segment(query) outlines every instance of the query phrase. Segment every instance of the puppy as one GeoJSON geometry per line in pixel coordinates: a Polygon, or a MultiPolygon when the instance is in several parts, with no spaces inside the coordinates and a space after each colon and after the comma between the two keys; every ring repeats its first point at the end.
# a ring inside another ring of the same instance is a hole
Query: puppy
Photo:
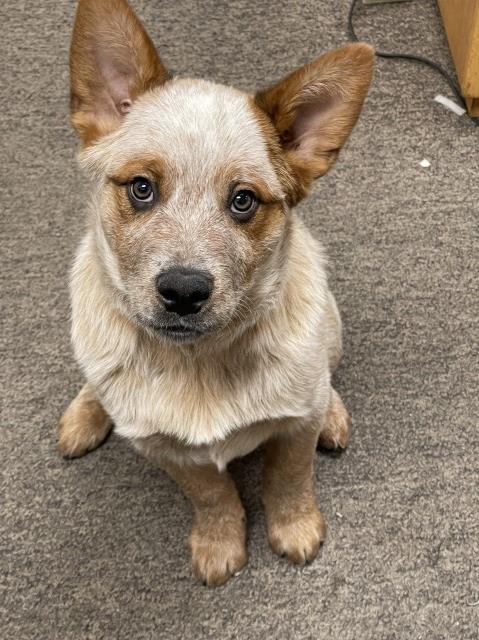
{"type": "Polygon", "coordinates": [[[232,459],[266,445],[263,494],[269,541],[273,550],[298,564],[312,561],[325,537],[325,525],[315,500],[313,464],[317,442],[329,448],[347,446],[349,416],[330,380],[341,354],[341,324],[335,301],[328,288],[323,251],[293,211],[315,179],[329,171],[355,124],[372,77],[373,50],[365,44],[352,44],[318,58],[268,89],[250,95],[212,82],[170,78],[147,34],[125,0],[79,0],[71,49],[71,108],[73,125],[83,142],[79,161],[93,179],[88,229],[78,251],[71,276],[72,336],[75,354],[87,381],[64,415],[59,426],[59,450],[66,457],[80,456],[102,443],[111,426],[170,475],[190,499],[196,512],[189,542],[195,576],[209,585],[222,585],[247,562],[245,513],[227,466],[232,459]]]}

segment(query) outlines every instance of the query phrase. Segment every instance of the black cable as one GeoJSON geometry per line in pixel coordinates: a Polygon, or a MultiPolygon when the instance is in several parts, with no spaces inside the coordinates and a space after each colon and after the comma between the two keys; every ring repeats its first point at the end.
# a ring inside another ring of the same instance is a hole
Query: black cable
{"type": "MultiPolygon", "coordinates": [[[[442,75],[447,82],[461,105],[465,108],[467,113],[466,105],[459,88],[447,71],[437,63],[420,55],[390,52],[386,52],[375,50],[375,56],[387,59],[402,59],[420,63],[428,66],[442,75]]],[[[348,18],[348,30],[349,38],[355,42],[359,41],[354,28],[353,21],[354,13],[358,0],[352,0],[349,11],[348,18]]],[[[469,119],[477,126],[479,126],[479,119],[468,115],[469,119]]]]}

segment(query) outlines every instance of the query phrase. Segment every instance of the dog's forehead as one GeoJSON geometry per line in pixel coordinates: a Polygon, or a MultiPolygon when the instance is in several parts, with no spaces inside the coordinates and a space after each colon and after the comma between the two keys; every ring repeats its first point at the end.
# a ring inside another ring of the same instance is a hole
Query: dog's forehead
{"type": "Polygon", "coordinates": [[[183,175],[196,179],[207,180],[219,171],[235,166],[239,172],[256,173],[266,180],[271,188],[281,193],[281,186],[269,155],[267,138],[248,95],[232,88],[205,81],[185,79],[170,81],[163,87],[153,90],[140,98],[121,127],[108,142],[106,152],[109,171],[114,171],[134,157],[156,154],[183,175]]]}

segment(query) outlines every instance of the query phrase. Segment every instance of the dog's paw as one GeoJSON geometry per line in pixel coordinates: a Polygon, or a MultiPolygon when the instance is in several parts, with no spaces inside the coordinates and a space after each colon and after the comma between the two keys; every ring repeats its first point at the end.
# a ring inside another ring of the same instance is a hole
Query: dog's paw
{"type": "Polygon", "coordinates": [[[68,407],[61,419],[58,426],[58,449],[61,455],[68,458],[79,457],[98,447],[106,438],[111,428],[111,421],[98,400],[94,396],[86,385],[68,407]]]}
{"type": "Polygon", "coordinates": [[[351,419],[338,393],[333,389],[330,404],[326,418],[326,423],[324,428],[320,433],[318,439],[318,446],[330,450],[345,449],[348,445],[351,423],[351,419]]]}
{"type": "Polygon", "coordinates": [[[189,539],[189,546],[191,551],[193,571],[196,577],[206,585],[212,587],[217,587],[226,583],[230,577],[241,571],[247,563],[247,555],[245,543],[245,529],[244,522],[239,522],[226,525],[219,524],[217,530],[206,528],[200,525],[195,525],[189,539]]]}
{"type": "Polygon", "coordinates": [[[314,506],[309,512],[292,515],[285,516],[280,513],[276,516],[271,514],[268,520],[268,536],[269,542],[274,552],[281,556],[285,556],[294,563],[303,564],[311,562],[317,555],[326,535],[326,526],[320,511],[314,506]]]}
{"type": "Polygon", "coordinates": [[[94,427],[66,419],[62,418],[58,427],[58,450],[61,455],[66,458],[73,458],[80,457],[100,446],[108,434],[110,426],[101,431],[94,427]]]}

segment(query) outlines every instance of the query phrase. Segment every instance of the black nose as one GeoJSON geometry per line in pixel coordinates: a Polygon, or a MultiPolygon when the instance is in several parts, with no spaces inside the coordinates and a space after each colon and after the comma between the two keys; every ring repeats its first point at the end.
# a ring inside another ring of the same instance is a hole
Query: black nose
{"type": "Polygon", "coordinates": [[[213,278],[207,273],[192,269],[178,267],[174,267],[158,275],[156,282],[157,289],[161,299],[167,311],[176,313],[181,316],[198,313],[210,297],[213,287],[213,278]]]}

